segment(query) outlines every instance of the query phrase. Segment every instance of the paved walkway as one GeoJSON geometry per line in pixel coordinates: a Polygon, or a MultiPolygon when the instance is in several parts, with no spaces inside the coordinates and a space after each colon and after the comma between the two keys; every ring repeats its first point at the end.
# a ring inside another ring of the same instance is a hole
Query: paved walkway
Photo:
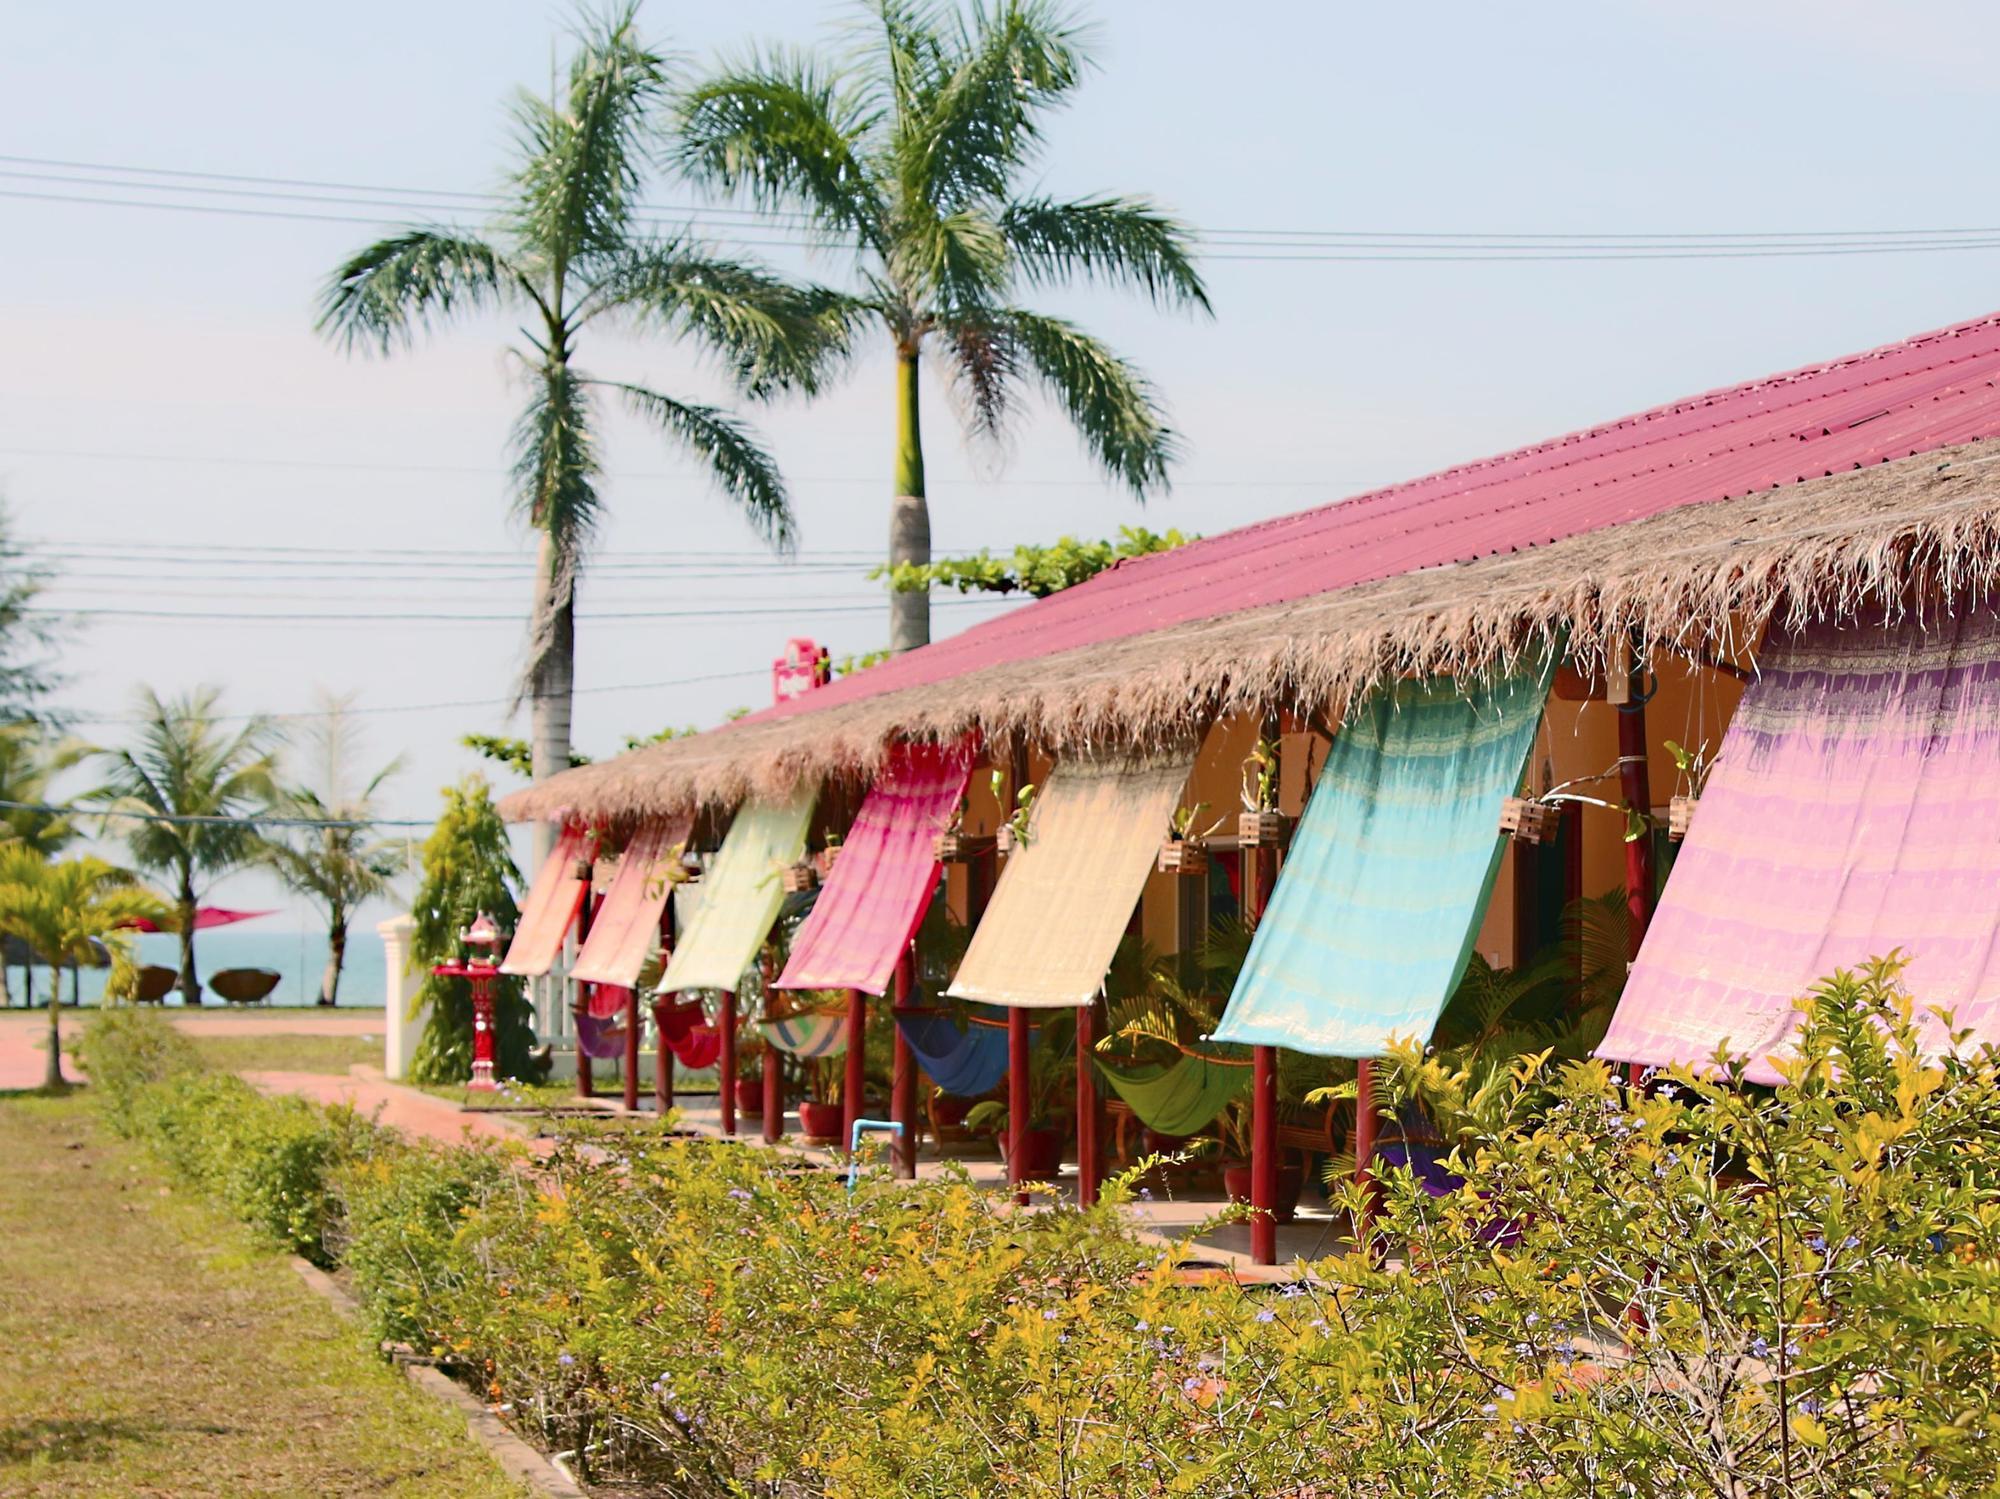
{"type": "Polygon", "coordinates": [[[457,1102],[386,1080],[377,1068],[357,1066],[344,1076],[321,1073],[257,1071],[243,1073],[245,1079],[266,1093],[292,1093],[325,1105],[342,1104],[408,1135],[456,1145],[469,1135],[481,1139],[525,1141],[532,1149],[545,1148],[546,1142],[537,1142],[532,1125],[515,1116],[462,1108],[457,1102]]]}

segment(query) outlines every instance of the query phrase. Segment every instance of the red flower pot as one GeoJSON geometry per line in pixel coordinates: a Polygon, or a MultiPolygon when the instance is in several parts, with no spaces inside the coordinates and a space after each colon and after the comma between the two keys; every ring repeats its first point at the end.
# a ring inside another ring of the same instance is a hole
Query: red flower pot
{"type": "MultiPolygon", "coordinates": [[[[1295,1162],[1281,1165],[1277,1175],[1276,1198],[1272,1211],[1273,1220],[1280,1225],[1294,1221],[1304,1181],[1304,1168],[1295,1162]]],[[[1223,1168],[1225,1191],[1233,1202],[1249,1205],[1252,1200],[1252,1168],[1249,1164],[1231,1163],[1223,1168]]]]}
{"type": "Polygon", "coordinates": [[[803,1133],[809,1142],[822,1144],[839,1143],[843,1120],[843,1109],[841,1105],[804,1100],[797,1107],[803,1133]]]}
{"type": "Polygon", "coordinates": [[[754,1113],[761,1113],[763,1105],[763,1084],[761,1078],[738,1078],[734,1085],[734,1095],[736,1108],[739,1112],[754,1113]]]}
{"type": "Polygon", "coordinates": [[[1022,1142],[1020,1180],[1053,1180],[1059,1177],[1065,1136],[1063,1132],[1054,1128],[1045,1127],[1028,1129],[1022,1142]]]}

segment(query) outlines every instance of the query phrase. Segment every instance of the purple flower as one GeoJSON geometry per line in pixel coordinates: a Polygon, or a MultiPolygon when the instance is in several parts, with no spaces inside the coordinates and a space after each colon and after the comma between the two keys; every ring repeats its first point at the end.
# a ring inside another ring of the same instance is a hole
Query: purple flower
{"type": "Polygon", "coordinates": [[[1259,1311],[1254,1319],[1259,1323],[1267,1324],[1275,1321],[1275,1313],[1267,1308],[1259,1311]]]}
{"type": "Polygon", "coordinates": [[[1141,1200],[1149,1202],[1153,1200],[1153,1194],[1150,1188],[1142,1187],[1139,1190],[1138,1195],[1141,1200]]]}
{"type": "Polygon", "coordinates": [[[1044,1311],[1042,1315],[1044,1321],[1052,1321],[1057,1320],[1060,1314],[1058,1310],[1053,1308],[1044,1311]]]}
{"type": "Polygon", "coordinates": [[[1140,1319],[1135,1322],[1135,1330],[1140,1331],[1145,1331],[1149,1329],[1150,1323],[1145,1319],[1140,1319]]]}
{"type": "Polygon", "coordinates": [[[1858,1247],[1861,1242],[1857,1236],[1853,1235],[1849,1235],[1843,1240],[1842,1247],[1850,1249],[1858,1247]]]}
{"type": "Polygon", "coordinates": [[[729,1188],[728,1196],[733,1199],[745,1201],[751,1200],[753,1194],[744,1188],[729,1188]]]}
{"type": "Polygon", "coordinates": [[[559,1354],[558,1361],[559,1365],[566,1367],[572,1366],[575,1361],[572,1355],[566,1352],[559,1354]]]}
{"type": "Polygon", "coordinates": [[[1752,1340],[1749,1346],[1750,1352],[1759,1359],[1767,1358],[1771,1351],[1769,1341],[1760,1335],[1752,1340]]]}
{"type": "Polygon", "coordinates": [[[1808,1238],[1806,1242],[1808,1247],[1816,1252],[1825,1253],[1827,1246],[1827,1242],[1823,1235],[1815,1234],[1808,1238]]]}

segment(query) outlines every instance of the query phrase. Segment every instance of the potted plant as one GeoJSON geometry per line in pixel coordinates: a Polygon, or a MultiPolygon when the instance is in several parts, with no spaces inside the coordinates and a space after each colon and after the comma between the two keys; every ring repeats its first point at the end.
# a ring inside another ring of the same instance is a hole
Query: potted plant
{"type": "Polygon", "coordinates": [[[1499,830],[1522,844],[1539,845],[1554,837],[1558,827],[1559,809],[1554,803],[1531,797],[1508,797],[1502,801],[1499,830]]]}
{"type": "Polygon", "coordinates": [[[1172,819],[1167,837],[1159,851],[1156,863],[1157,872],[1179,876],[1192,876],[1204,873],[1208,867],[1204,843],[1222,824],[1220,819],[1198,834],[1192,828],[1208,804],[1203,801],[1193,806],[1177,809],[1172,819]]]}
{"type": "Polygon", "coordinates": [[[1025,848],[1032,840],[1032,813],[1038,789],[1034,782],[1024,783],[1009,801],[1007,794],[1007,777],[1005,772],[996,769],[992,774],[992,788],[995,801],[1003,811],[1008,813],[1007,819],[999,829],[996,840],[998,851],[1005,856],[1011,854],[1018,848],[1025,848]]]}
{"type": "Polygon", "coordinates": [[[1677,774],[1676,791],[1669,803],[1668,837],[1670,841],[1677,842],[1684,840],[1689,830],[1699,798],[1714,767],[1714,760],[1709,756],[1707,743],[1692,751],[1671,740],[1666,740],[1663,746],[1675,760],[1677,774]]]}
{"type": "Polygon", "coordinates": [[[808,1145],[842,1145],[840,1138],[843,1121],[842,1097],[844,1058],[836,1056],[809,1059],[806,1064],[808,1092],[797,1105],[801,1128],[808,1145]]]}
{"type": "MultiPolygon", "coordinates": [[[[1252,1131],[1252,1099],[1248,1090],[1232,1100],[1214,1122],[1214,1135],[1205,1138],[1220,1155],[1225,1190],[1232,1201],[1250,1206],[1253,1196],[1252,1131]]],[[[1304,1168],[1296,1159],[1281,1157],[1278,1166],[1275,1199],[1271,1207],[1273,1220],[1281,1225],[1294,1221],[1304,1181],[1304,1168]]]]}
{"type": "MultiPolygon", "coordinates": [[[[1028,1121],[1023,1140],[1021,1168],[1013,1174],[1024,1180],[1053,1180],[1059,1175],[1068,1122],[1066,1107],[1074,1092],[1074,1019],[1053,1013],[1041,1022],[1029,1054],[1028,1121]]],[[[986,1099],[973,1106],[964,1119],[967,1130],[995,1132],[1005,1154],[1011,1143],[1009,1103],[1004,1099],[986,1099]]]]}
{"type": "Polygon", "coordinates": [[[966,833],[963,826],[969,806],[969,798],[961,797],[949,824],[937,834],[934,848],[937,861],[943,864],[968,863],[996,846],[993,838],[976,836],[966,833]]]}
{"type": "Polygon", "coordinates": [[[1238,820],[1238,845],[1246,849],[1279,846],[1285,840],[1286,820],[1278,809],[1280,788],[1278,740],[1261,735],[1243,765],[1241,796],[1243,808],[1238,820]]]}
{"type": "Polygon", "coordinates": [[[740,1014],[736,1042],[736,1077],[734,1089],[735,1106],[740,1113],[758,1114],[763,1106],[763,1090],[762,1073],[765,1062],[765,1050],[761,1027],[753,1018],[746,1021],[740,1014]]]}
{"type": "Polygon", "coordinates": [[[831,876],[843,843],[843,835],[836,833],[829,833],[817,857],[816,865],[819,878],[823,880],[831,876]]]}
{"type": "Polygon", "coordinates": [[[785,892],[794,894],[809,892],[817,888],[819,881],[819,871],[811,860],[802,860],[783,867],[780,873],[781,883],[785,892]]]}

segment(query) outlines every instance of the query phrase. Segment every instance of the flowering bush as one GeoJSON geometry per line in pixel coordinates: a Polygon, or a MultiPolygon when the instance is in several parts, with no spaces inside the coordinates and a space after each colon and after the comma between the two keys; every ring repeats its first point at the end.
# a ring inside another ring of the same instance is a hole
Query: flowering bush
{"type": "MultiPolygon", "coordinates": [[[[383,1328],[437,1354],[532,1430],[597,1473],[687,1496],[1124,1496],[1749,1495],[1993,1495],[2000,1467],[2000,1068],[1991,1054],[1924,1060],[1891,961],[1828,981],[1806,1008],[1795,1059],[1775,1089],[1751,1087],[1734,1064],[1628,1089],[1604,1064],[1525,1058],[1464,1126],[1459,1189],[1437,1197],[1406,1173],[1389,1174],[1371,1203],[1372,1250],[1317,1262],[1289,1286],[1192,1284],[1123,1224],[1116,1206],[1022,1214],[961,1178],[913,1184],[866,1172],[851,1195],[836,1174],[745,1146],[634,1135],[575,1137],[529,1168],[487,1151],[392,1148],[352,1130],[335,1143],[345,1162],[323,1179],[339,1231],[329,1234],[383,1328]]],[[[180,1111],[136,1109],[168,1156],[225,1181],[179,1133],[180,1111]]],[[[1408,1053],[1386,1070],[1390,1108],[1405,1102],[1425,1062],[1408,1053]]],[[[246,1105],[225,1087],[208,1097],[209,1116],[246,1105]]],[[[266,1149],[263,1129],[232,1135],[238,1149],[266,1149]]]]}

